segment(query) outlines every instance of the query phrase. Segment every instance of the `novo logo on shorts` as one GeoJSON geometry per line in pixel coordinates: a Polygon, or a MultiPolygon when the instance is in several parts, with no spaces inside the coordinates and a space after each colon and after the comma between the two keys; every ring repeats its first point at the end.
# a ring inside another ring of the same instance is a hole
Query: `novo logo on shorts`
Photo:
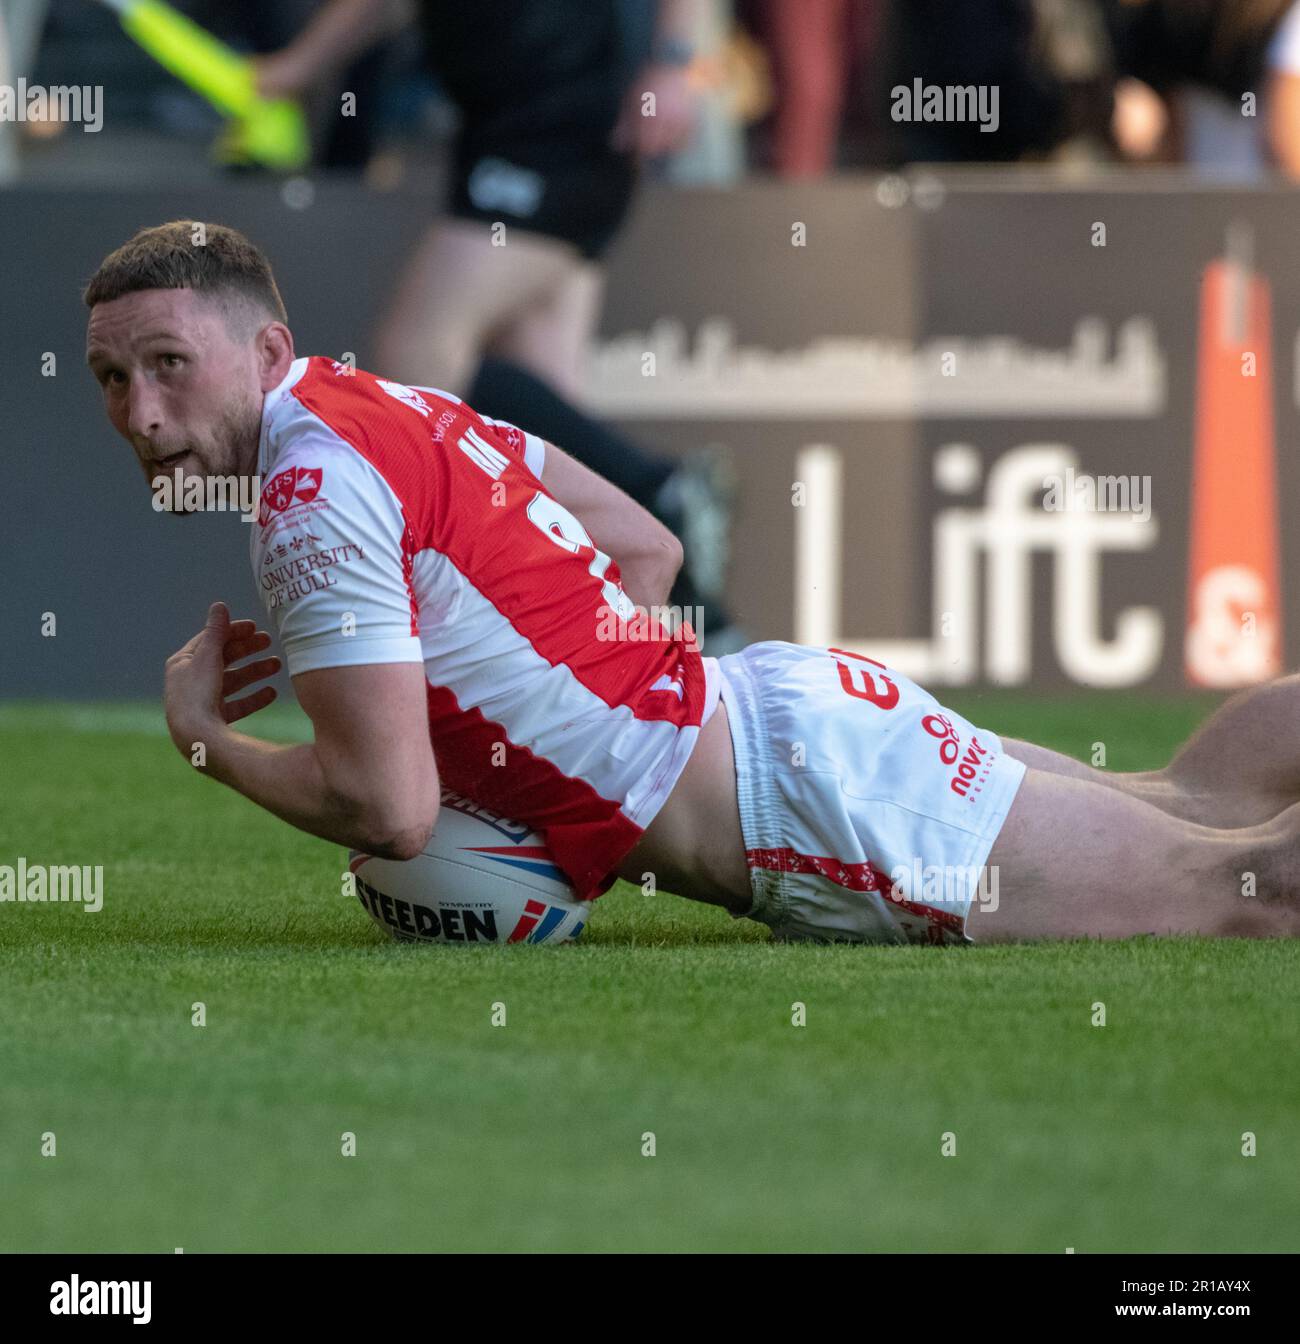
{"type": "Polygon", "coordinates": [[[957,795],[973,802],[973,795],[981,791],[995,756],[973,736],[963,754],[959,736],[950,720],[943,714],[929,714],[922,721],[922,726],[927,733],[939,740],[939,753],[941,761],[948,766],[956,765],[956,772],[950,780],[950,787],[957,795]]]}
{"type": "Polygon", "coordinates": [[[148,1324],[151,1320],[151,1281],[83,1281],[74,1273],[68,1281],[57,1281],[51,1284],[50,1313],[56,1315],[130,1315],[134,1324],[148,1324]]]}

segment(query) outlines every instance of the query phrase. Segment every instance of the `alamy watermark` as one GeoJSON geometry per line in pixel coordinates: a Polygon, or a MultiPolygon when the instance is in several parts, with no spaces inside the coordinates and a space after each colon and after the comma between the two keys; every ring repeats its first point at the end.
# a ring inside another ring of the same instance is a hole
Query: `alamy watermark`
{"type": "Polygon", "coordinates": [[[170,475],[160,474],[154,477],[152,483],[153,493],[152,506],[156,511],[178,513],[205,512],[240,512],[242,522],[251,524],[258,517],[258,503],[261,493],[261,478],[257,476],[186,476],[178,466],[170,475]]]}
{"type": "Polygon", "coordinates": [[[680,635],[686,648],[694,652],[700,652],[703,646],[704,612],[701,606],[652,605],[647,608],[636,608],[633,615],[627,616],[605,604],[597,609],[597,642],[659,642],[680,635]]]}
{"type": "Polygon", "coordinates": [[[893,898],[959,908],[969,899],[987,913],[997,911],[999,904],[999,871],[997,865],[923,865],[918,858],[911,865],[898,864],[890,872],[893,898]]]}
{"type": "Polygon", "coordinates": [[[0,865],[0,902],[52,903],[80,901],[85,912],[96,913],[103,908],[103,865],[54,865],[30,864],[20,855],[15,865],[0,865]]]}
{"type": "Polygon", "coordinates": [[[1072,466],[1067,466],[1062,474],[1051,474],[1043,478],[1044,499],[1041,507],[1048,512],[1113,512],[1128,513],[1144,523],[1151,519],[1151,477],[1147,475],[1094,476],[1087,473],[1077,473],[1072,466]]]}
{"type": "Polygon", "coordinates": [[[46,86],[31,84],[23,77],[14,84],[0,84],[0,122],[81,122],[83,131],[94,133],[101,130],[103,123],[103,85],[46,86]]]}
{"type": "Polygon", "coordinates": [[[127,1280],[114,1281],[89,1279],[83,1280],[75,1273],[67,1280],[58,1280],[51,1284],[50,1313],[54,1315],[79,1316],[130,1316],[134,1324],[148,1324],[151,1320],[151,1281],[127,1280]]]}
{"type": "Polygon", "coordinates": [[[978,123],[982,134],[996,132],[1000,124],[1000,93],[998,85],[929,85],[918,77],[910,85],[900,84],[891,88],[891,118],[897,122],[917,122],[978,123]]]}

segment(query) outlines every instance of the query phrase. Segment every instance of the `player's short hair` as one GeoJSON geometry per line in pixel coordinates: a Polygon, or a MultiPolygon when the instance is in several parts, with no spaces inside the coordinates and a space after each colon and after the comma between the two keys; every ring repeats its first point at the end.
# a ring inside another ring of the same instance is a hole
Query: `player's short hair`
{"type": "Polygon", "coordinates": [[[221,306],[232,331],[245,328],[249,305],[286,324],[287,314],[267,258],[244,234],[230,227],[187,220],[177,220],[141,230],[103,260],[82,295],[89,308],[133,292],[177,288],[191,289],[206,295],[221,306]]]}

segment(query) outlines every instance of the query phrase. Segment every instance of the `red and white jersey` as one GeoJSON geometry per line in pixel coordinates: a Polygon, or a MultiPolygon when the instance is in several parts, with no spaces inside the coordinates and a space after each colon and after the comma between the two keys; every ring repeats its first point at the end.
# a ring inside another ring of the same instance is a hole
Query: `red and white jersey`
{"type": "Polygon", "coordinates": [[[598,896],[672,790],[718,697],[717,660],[702,657],[688,634],[672,635],[634,615],[614,564],[541,484],[545,445],[511,425],[486,419],[449,394],[397,384],[323,357],[297,358],[282,384],[264,398],[259,467],[263,487],[250,550],[257,584],[279,634],[290,674],[337,666],[421,661],[427,682],[430,732],[441,781],[449,788],[539,831],[581,897],[598,896]]]}

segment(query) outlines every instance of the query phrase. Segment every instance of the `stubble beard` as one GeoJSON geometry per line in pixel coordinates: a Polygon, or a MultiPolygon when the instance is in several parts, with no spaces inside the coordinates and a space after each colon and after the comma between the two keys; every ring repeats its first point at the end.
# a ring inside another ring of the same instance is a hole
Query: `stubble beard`
{"type": "MultiPolygon", "coordinates": [[[[198,470],[178,465],[171,469],[155,467],[151,475],[151,488],[162,476],[175,480],[174,472],[184,471],[177,497],[178,503],[184,499],[186,486],[191,479],[206,481],[218,477],[233,477],[244,478],[254,476],[257,470],[261,427],[261,398],[244,406],[227,410],[223,415],[209,443],[200,448],[190,448],[190,457],[198,463],[198,470]]],[[[175,514],[184,514],[200,511],[181,507],[167,510],[175,514]]]]}

